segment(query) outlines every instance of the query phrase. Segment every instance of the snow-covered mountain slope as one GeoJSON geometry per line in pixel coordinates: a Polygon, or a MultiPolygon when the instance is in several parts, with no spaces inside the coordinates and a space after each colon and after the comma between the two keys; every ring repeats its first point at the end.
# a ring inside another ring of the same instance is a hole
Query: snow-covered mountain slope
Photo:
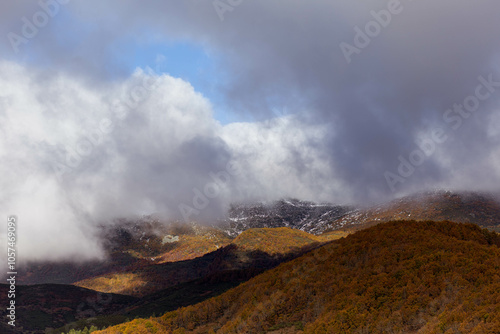
{"type": "Polygon", "coordinates": [[[357,209],[352,211],[336,220],[331,222],[329,230],[334,230],[347,227],[364,228],[381,222],[385,222],[393,220],[418,220],[422,221],[427,220],[440,221],[447,220],[462,223],[472,223],[484,227],[494,229],[500,225],[500,202],[497,196],[489,194],[469,192],[458,193],[447,191],[435,191],[425,193],[417,194],[401,198],[382,205],[373,207],[366,209],[357,209]]]}
{"type": "Polygon", "coordinates": [[[292,199],[284,199],[270,203],[263,203],[234,205],[230,208],[227,219],[221,222],[217,225],[231,236],[235,236],[248,229],[253,228],[261,228],[288,227],[301,230],[313,234],[320,234],[324,231],[329,228],[331,222],[336,220],[353,210],[350,207],[327,204],[320,204],[292,199]]]}

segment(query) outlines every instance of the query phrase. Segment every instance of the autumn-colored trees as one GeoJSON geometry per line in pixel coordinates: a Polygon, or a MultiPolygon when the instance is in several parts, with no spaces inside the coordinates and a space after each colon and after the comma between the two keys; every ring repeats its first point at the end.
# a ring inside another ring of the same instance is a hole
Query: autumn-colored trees
{"type": "Polygon", "coordinates": [[[405,221],[380,224],[314,250],[295,260],[282,264],[221,295],[190,307],[182,308],[150,321],[153,327],[147,329],[142,319],[109,329],[102,333],[126,333],[133,325],[137,330],[151,330],[147,333],[208,333],[210,329],[217,333],[264,333],[277,328],[290,328],[291,332],[320,333],[402,333],[408,332],[431,333],[500,333],[500,238],[497,234],[483,230],[475,225],[446,222],[426,222],[405,221]]]}

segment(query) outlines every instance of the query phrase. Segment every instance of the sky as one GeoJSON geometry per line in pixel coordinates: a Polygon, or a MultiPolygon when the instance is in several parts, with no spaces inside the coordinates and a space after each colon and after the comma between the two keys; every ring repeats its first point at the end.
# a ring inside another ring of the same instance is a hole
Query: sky
{"type": "MultiPolygon", "coordinates": [[[[375,0],[368,3],[348,1],[307,0],[121,1],[42,0],[38,1],[7,1],[0,4],[0,205],[3,217],[19,216],[19,246],[26,260],[99,257],[101,253],[95,226],[117,218],[155,214],[167,220],[213,222],[222,217],[231,202],[270,201],[285,197],[341,204],[372,204],[415,192],[442,189],[452,190],[497,191],[500,178],[500,40],[498,15],[500,4],[492,0],[390,1],[375,0]]],[[[0,233],[5,243],[6,224],[1,224],[0,233]]]]}

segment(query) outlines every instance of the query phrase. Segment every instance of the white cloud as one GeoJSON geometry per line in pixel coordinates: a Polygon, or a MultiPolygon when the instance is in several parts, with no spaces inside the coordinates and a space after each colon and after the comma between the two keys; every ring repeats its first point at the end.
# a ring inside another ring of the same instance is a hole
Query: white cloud
{"type": "Polygon", "coordinates": [[[323,140],[328,130],[327,125],[310,125],[302,123],[297,115],[288,115],[257,123],[235,123],[225,126],[223,130],[223,136],[237,160],[243,162],[244,169],[250,180],[244,184],[247,188],[243,189],[243,193],[250,193],[256,199],[271,199],[286,197],[297,197],[310,200],[347,202],[352,199],[344,184],[337,180],[334,172],[323,153],[323,140]]]}
{"type": "Polygon", "coordinates": [[[19,247],[27,259],[56,259],[84,255],[88,257],[100,256],[93,234],[96,223],[119,217],[141,214],[157,213],[169,219],[183,219],[179,204],[193,205],[196,189],[203,191],[213,180],[211,175],[225,170],[229,162],[235,162],[243,171],[232,178],[210,202],[189,219],[211,221],[222,216],[231,201],[253,199],[274,199],[285,196],[297,196],[308,199],[325,200],[335,198],[340,186],[332,178],[332,170],[324,160],[320,148],[321,140],[327,130],[324,126],[303,126],[296,116],[287,116],[260,123],[239,123],[222,126],[214,119],[212,105],[187,82],[165,75],[159,76],[139,69],[126,80],[95,86],[62,72],[42,72],[3,60],[0,64],[0,83],[2,110],[0,157],[2,215],[15,214],[19,216],[19,247]]]}

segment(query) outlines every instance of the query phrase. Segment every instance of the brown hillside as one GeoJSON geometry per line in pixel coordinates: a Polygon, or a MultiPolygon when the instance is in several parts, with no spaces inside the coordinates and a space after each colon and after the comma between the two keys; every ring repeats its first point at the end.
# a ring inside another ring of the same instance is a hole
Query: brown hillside
{"type": "Polygon", "coordinates": [[[138,320],[110,328],[99,333],[338,333],[500,333],[500,239],[498,235],[471,224],[402,221],[380,224],[324,246],[264,273],[221,295],[198,304],[168,313],[161,317],[147,320],[138,320]]]}
{"type": "Polygon", "coordinates": [[[302,247],[320,242],[321,239],[311,234],[298,230],[285,227],[278,228],[259,228],[246,230],[233,240],[232,244],[236,245],[239,249],[247,251],[262,251],[272,255],[277,254],[283,254],[302,247]]]}

